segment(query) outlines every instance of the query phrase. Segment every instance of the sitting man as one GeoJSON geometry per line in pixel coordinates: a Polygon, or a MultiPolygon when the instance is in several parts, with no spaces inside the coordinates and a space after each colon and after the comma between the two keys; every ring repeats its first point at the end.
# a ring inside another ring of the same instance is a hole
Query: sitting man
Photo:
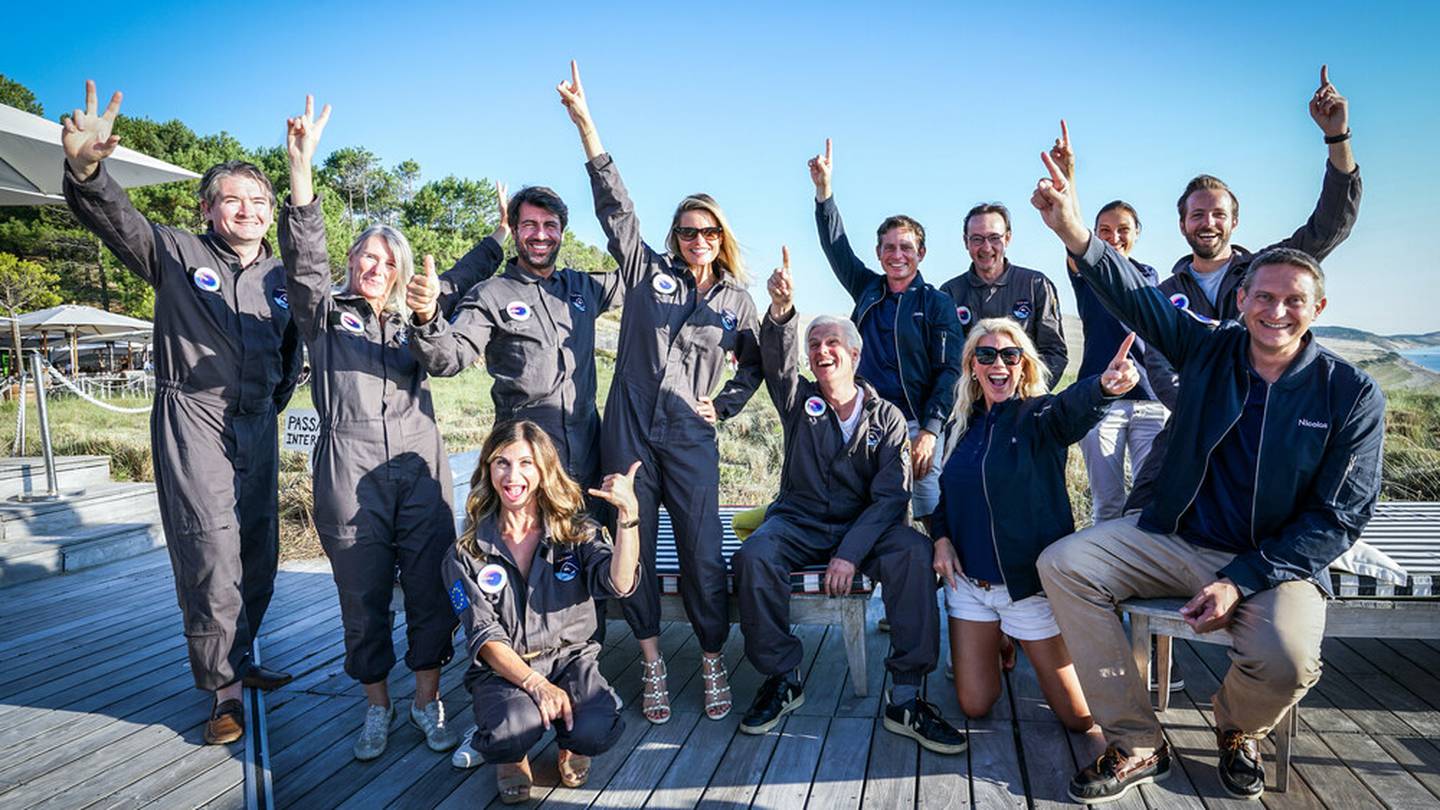
{"type": "Polygon", "coordinates": [[[797,326],[787,252],[783,266],[772,274],[768,286],[772,302],[762,326],[760,341],[766,385],[784,427],[785,455],[779,494],[760,527],[746,540],[732,562],[747,657],[766,678],[739,728],[745,733],[764,734],[804,701],[798,668],[803,655],[802,642],[790,632],[791,571],[828,560],[824,589],[829,596],[848,594],[858,569],[882,584],[886,612],[892,622],[892,652],[885,662],[893,683],[884,717],[885,729],[915,739],[921,746],[944,755],[963,752],[967,740],[919,696],[923,678],[937,665],[939,640],[931,541],[905,524],[908,490],[907,424],[898,407],[880,397],[869,383],[854,377],[862,340],[853,322],[827,315],[816,318],[807,328],[806,343],[815,383],[799,377],[795,355],[797,326]]]}
{"type": "Polygon", "coordinates": [[[1085,227],[1071,184],[1046,154],[1050,177],[1041,180],[1032,200],[1103,304],[1172,362],[1180,378],[1169,449],[1161,462],[1154,495],[1142,513],[1098,524],[1049,546],[1038,561],[1039,574],[1067,644],[1072,649],[1086,699],[1110,746],[1071,781],[1070,796],[1086,805],[1118,799],[1134,786],[1168,776],[1171,758],[1115,606],[1134,597],[1193,596],[1179,612],[1198,633],[1227,627],[1233,639],[1230,669],[1213,701],[1220,750],[1219,781],[1233,795],[1256,799],[1264,790],[1264,774],[1257,743],[1318,680],[1326,608],[1320,586],[1327,566],[1354,542],[1374,511],[1381,481],[1384,399],[1374,380],[1318,344],[1308,328],[1325,307],[1324,276],[1316,260],[1296,249],[1273,248],[1254,257],[1235,295],[1240,320],[1207,325],[1182,313],[1126,259],[1085,227]]]}

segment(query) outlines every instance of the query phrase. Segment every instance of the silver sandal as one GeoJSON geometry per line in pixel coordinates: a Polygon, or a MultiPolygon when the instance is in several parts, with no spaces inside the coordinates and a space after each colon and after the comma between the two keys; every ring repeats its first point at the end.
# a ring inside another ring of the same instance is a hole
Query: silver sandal
{"type": "Polygon", "coordinates": [[[641,679],[644,686],[642,693],[642,713],[651,724],[659,725],[668,722],[671,716],[671,710],[667,682],[668,673],[663,658],[658,658],[653,661],[642,661],[642,674],[641,679]]]}
{"type": "Polygon", "coordinates": [[[717,721],[726,717],[733,709],[733,700],[728,683],[727,672],[722,655],[712,656],[702,654],[702,677],[705,689],[705,715],[711,720],[717,721]]]}

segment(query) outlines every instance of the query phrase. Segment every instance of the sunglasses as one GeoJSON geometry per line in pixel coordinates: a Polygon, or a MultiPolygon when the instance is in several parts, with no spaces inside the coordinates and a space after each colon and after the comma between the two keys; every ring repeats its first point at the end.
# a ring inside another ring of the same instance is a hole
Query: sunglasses
{"type": "Polygon", "coordinates": [[[724,232],[722,227],[710,227],[698,228],[692,227],[678,226],[674,228],[675,235],[680,239],[686,241],[691,241],[702,235],[709,241],[716,241],[720,239],[724,232]]]}
{"type": "Polygon", "coordinates": [[[976,347],[974,356],[975,362],[986,366],[993,365],[999,357],[1006,366],[1015,366],[1020,363],[1024,353],[1022,348],[1013,346],[1000,349],[982,346],[976,347]]]}

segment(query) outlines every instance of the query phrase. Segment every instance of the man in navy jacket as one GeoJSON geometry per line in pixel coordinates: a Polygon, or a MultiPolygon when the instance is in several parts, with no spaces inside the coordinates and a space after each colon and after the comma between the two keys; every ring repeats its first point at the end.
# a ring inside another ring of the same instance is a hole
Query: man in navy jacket
{"type": "Polygon", "coordinates": [[[1317,344],[1308,328],[1325,307],[1323,272],[1312,257],[1295,249],[1276,248],[1255,256],[1237,292],[1238,321],[1205,324],[1176,309],[1161,291],[1148,285],[1131,263],[1085,228],[1071,184],[1046,153],[1050,177],[1041,180],[1032,201],[1103,303],[1174,364],[1181,382],[1171,423],[1172,440],[1159,469],[1154,496],[1142,513],[1097,525],[1052,545],[1037,563],[1043,584],[1075,660],[1090,708],[1110,743],[1105,754],[1071,781],[1070,796],[1086,804],[1118,799],[1133,786],[1168,776],[1170,756],[1114,606],[1129,597],[1192,596],[1180,613],[1199,633],[1227,627],[1233,638],[1232,666],[1213,701],[1220,746],[1219,774],[1223,787],[1239,797],[1258,798],[1265,784],[1257,743],[1319,679],[1325,605],[1317,579],[1360,535],[1379,497],[1385,401],[1375,380],[1317,344]]]}

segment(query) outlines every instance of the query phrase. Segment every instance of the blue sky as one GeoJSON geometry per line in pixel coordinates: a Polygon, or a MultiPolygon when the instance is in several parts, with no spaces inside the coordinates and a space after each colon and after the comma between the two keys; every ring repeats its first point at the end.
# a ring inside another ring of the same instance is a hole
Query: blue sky
{"type": "Polygon", "coordinates": [[[687,193],[707,190],[726,208],[758,280],[778,262],[781,243],[790,245],[802,310],[847,312],[850,304],[818,251],[806,159],[834,137],[836,196],[856,244],[869,247],[874,227],[888,213],[906,212],[927,225],[930,250],[921,272],[936,285],[967,268],[959,220],[975,201],[1002,200],[1016,213],[1011,260],[1051,273],[1070,315],[1074,304],[1061,272],[1061,248],[1027,203],[1047,148],[1065,116],[1079,153],[1081,195],[1089,209],[1118,196],[1135,203],[1146,226],[1135,255],[1165,271],[1186,249],[1175,224],[1174,199],[1190,176],[1205,171],[1226,179],[1242,200],[1236,243],[1255,249],[1287,235],[1308,217],[1319,188],[1326,148],[1305,107],[1324,61],[1337,88],[1350,99],[1355,152],[1366,184],[1361,216],[1351,239],[1328,259],[1330,308],[1320,322],[1390,333],[1440,330],[1440,272],[1432,240],[1440,215],[1434,184],[1433,133],[1440,132],[1440,58],[1430,40],[1440,9],[1428,4],[1286,2],[1240,7],[1077,10],[1073,4],[922,4],[893,9],[847,3],[613,4],[509,4],[249,3],[239,17],[206,4],[157,2],[75,10],[36,5],[9,11],[0,38],[0,71],[32,88],[52,118],[81,101],[85,77],[126,93],[125,112],[160,119],[178,117],[200,132],[227,130],[249,145],[282,143],[285,117],[298,111],[308,90],[336,107],[324,148],[361,143],[391,165],[413,157],[429,179],[452,173],[552,185],[569,201],[576,234],[599,244],[579,142],[552,88],[579,58],[598,129],[631,188],[649,240],[660,242],[674,204],[687,193]]]}

